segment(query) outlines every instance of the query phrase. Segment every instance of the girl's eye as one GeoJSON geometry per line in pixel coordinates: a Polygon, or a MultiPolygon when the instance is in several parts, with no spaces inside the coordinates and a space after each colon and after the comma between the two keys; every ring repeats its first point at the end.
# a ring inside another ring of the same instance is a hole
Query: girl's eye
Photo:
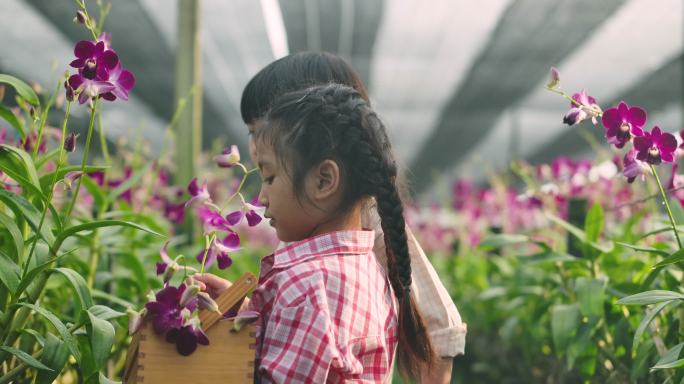
{"type": "Polygon", "coordinates": [[[275,176],[271,176],[269,177],[268,177],[264,179],[263,178],[263,182],[270,185],[270,183],[271,185],[275,176]]]}

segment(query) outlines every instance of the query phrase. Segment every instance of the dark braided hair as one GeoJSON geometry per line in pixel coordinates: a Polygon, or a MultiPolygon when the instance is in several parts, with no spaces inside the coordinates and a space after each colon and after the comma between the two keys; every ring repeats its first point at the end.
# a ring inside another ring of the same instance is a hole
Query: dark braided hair
{"type": "Polygon", "coordinates": [[[371,197],[376,199],[385,241],[387,253],[389,279],[399,303],[399,345],[397,356],[400,370],[404,376],[413,377],[419,370],[420,363],[426,363],[428,367],[432,366],[434,354],[423,320],[416,308],[411,292],[411,267],[402,202],[396,186],[397,168],[386,129],[376,114],[360,94],[352,88],[338,84],[328,84],[288,93],[277,99],[267,116],[267,124],[255,133],[255,140],[261,140],[272,146],[275,153],[292,177],[295,196],[300,197],[304,188],[305,177],[311,169],[325,160],[333,160],[339,165],[341,176],[342,200],[338,208],[339,212],[343,212],[354,205],[371,197]]]}

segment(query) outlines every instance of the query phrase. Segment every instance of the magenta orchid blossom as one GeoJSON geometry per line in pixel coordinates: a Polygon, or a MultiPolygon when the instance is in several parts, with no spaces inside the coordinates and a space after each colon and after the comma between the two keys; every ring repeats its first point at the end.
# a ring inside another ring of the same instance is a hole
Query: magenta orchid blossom
{"type": "Polygon", "coordinates": [[[204,261],[206,268],[210,267],[216,261],[219,269],[225,269],[232,265],[232,260],[229,254],[240,249],[240,239],[237,233],[231,232],[222,240],[215,237],[207,250],[202,250],[197,256],[197,261],[201,263],[204,261]]]}
{"type": "Polygon", "coordinates": [[[646,175],[651,173],[650,168],[646,162],[642,161],[637,158],[637,151],[632,148],[624,157],[623,164],[624,168],[623,170],[623,174],[627,179],[629,183],[632,183],[636,178],[640,176],[643,181],[646,175]]]}
{"type": "Polygon", "coordinates": [[[247,219],[248,226],[252,227],[258,225],[262,221],[262,217],[256,212],[257,208],[256,206],[250,203],[244,202],[242,208],[243,209],[232,212],[225,217],[231,225],[235,225],[239,223],[243,216],[247,219]]]}
{"type": "Polygon", "coordinates": [[[206,181],[200,187],[198,183],[197,178],[193,178],[189,184],[187,189],[191,197],[185,204],[186,207],[191,205],[196,204],[207,202],[211,202],[211,197],[208,190],[208,185],[206,181]]]}
{"type": "Polygon", "coordinates": [[[677,142],[675,136],[669,133],[663,133],[658,126],[655,126],[651,132],[644,132],[643,136],[636,137],[634,140],[634,148],[638,151],[637,155],[637,159],[644,161],[650,164],[657,165],[663,161],[672,163],[674,160],[674,153],[677,148],[677,142]]]}
{"type": "Polygon", "coordinates": [[[103,32],[95,42],[84,40],[77,43],[74,48],[76,59],[71,62],[70,66],[77,69],[78,73],[71,75],[65,85],[67,99],[71,101],[78,95],[79,104],[83,104],[101,96],[103,98],[110,101],[120,98],[127,101],[130,90],[135,86],[135,77],[130,71],[123,69],[118,56],[111,46],[111,38],[109,34],[103,32]]]}
{"type": "Polygon", "coordinates": [[[623,101],[617,107],[611,108],[605,111],[602,117],[602,122],[606,130],[605,135],[609,143],[614,145],[618,148],[621,148],[634,137],[643,136],[644,132],[642,128],[645,123],[647,118],[647,114],[645,110],[639,107],[631,107],[623,101]]]}

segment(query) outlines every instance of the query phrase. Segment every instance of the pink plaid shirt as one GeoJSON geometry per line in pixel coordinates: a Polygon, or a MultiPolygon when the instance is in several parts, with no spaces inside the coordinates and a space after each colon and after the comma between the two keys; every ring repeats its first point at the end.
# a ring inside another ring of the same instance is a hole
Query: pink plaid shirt
{"type": "Polygon", "coordinates": [[[331,232],[293,243],[262,259],[259,283],[248,308],[260,312],[257,336],[257,376],[262,382],[291,383],[316,383],[353,381],[359,383],[390,382],[392,373],[392,366],[397,340],[397,327],[396,302],[383,270],[373,254],[374,230],[331,232]]]}

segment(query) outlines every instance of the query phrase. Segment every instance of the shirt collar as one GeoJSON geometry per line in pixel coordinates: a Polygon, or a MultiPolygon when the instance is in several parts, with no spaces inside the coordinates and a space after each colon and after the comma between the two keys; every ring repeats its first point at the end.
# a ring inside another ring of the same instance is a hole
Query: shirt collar
{"type": "Polygon", "coordinates": [[[347,231],[337,231],[326,233],[299,241],[291,243],[275,251],[273,255],[273,264],[272,268],[282,268],[291,266],[305,261],[314,257],[321,257],[344,254],[366,254],[372,251],[375,238],[375,231],[371,230],[351,230],[347,231]]]}

